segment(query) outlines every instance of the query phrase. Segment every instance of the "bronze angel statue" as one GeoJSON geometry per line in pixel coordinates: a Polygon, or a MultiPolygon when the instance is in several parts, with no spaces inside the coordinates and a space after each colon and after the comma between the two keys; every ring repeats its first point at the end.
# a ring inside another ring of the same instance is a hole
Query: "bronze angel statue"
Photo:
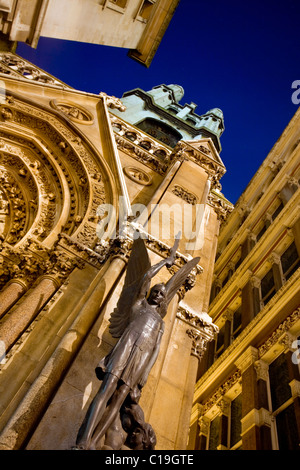
{"type": "Polygon", "coordinates": [[[169,257],[152,266],[151,266],[144,240],[139,237],[134,240],[131,254],[128,263],[124,286],[116,307],[110,317],[110,334],[119,339],[108,355],[101,360],[96,368],[96,374],[101,383],[100,387],[89,408],[78,433],[75,449],[96,449],[100,440],[120,417],[120,411],[126,400],[132,395],[136,396],[145,384],[152,367],[157,358],[164,329],[164,323],[163,319],[166,314],[168,305],[178,290],[185,281],[193,268],[197,265],[199,258],[195,258],[188,262],[182,267],[164,284],[155,284],[150,291],[151,280],[164,266],[170,267],[174,264],[179,241],[179,237],[170,251],[169,257]]]}

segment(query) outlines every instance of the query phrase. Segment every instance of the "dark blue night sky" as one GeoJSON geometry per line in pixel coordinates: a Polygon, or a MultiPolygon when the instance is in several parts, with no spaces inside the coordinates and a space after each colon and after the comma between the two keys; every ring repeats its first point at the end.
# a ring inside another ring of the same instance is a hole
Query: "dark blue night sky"
{"type": "Polygon", "coordinates": [[[201,114],[214,107],[222,108],[225,121],[225,131],[221,138],[222,150],[221,157],[228,171],[221,181],[224,195],[234,204],[258,168],[273,146],[296,111],[298,106],[292,103],[292,83],[300,78],[300,4],[299,0],[224,1],[181,0],[174,16],[149,69],[128,58],[126,50],[109,47],[42,38],[35,50],[24,44],[18,44],[17,53],[78,90],[96,93],[102,91],[120,98],[124,92],[138,87],[146,91],[159,84],[180,84],[186,92],[181,104],[193,102],[197,104],[196,113],[201,114]]]}

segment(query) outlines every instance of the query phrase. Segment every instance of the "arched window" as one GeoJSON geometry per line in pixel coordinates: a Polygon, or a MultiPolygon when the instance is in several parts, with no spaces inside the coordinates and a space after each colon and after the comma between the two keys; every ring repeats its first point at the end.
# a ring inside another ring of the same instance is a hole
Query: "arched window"
{"type": "Polygon", "coordinates": [[[176,130],[167,124],[153,118],[147,118],[135,125],[140,129],[148,134],[152,136],[156,139],[171,147],[175,147],[178,141],[182,139],[182,135],[176,130]]]}

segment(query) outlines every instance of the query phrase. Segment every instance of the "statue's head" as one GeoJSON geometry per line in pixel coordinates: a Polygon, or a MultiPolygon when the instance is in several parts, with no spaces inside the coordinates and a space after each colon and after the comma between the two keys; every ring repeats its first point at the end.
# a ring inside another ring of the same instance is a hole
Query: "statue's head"
{"type": "Polygon", "coordinates": [[[149,295],[148,302],[149,303],[153,305],[158,305],[158,306],[163,302],[165,301],[166,295],[166,288],[165,284],[157,284],[152,287],[152,288],[149,295]]]}

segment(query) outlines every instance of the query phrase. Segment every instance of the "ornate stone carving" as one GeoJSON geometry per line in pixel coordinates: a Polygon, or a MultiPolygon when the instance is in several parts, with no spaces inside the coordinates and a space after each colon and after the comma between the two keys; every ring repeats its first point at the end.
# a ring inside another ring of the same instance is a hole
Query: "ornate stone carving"
{"type": "Polygon", "coordinates": [[[147,186],[152,184],[152,177],[142,170],[138,168],[132,167],[125,167],[123,170],[126,175],[127,176],[133,181],[141,185],[147,186]]]}
{"type": "Polygon", "coordinates": [[[224,222],[232,211],[234,207],[234,206],[222,197],[215,192],[211,191],[208,196],[208,204],[213,207],[213,208],[216,212],[218,219],[224,222]]]}
{"type": "Polygon", "coordinates": [[[81,269],[85,266],[85,261],[74,257],[62,250],[57,247],[57,249],[52,250],[49,256],[49,258],[45,265],[46,268],[44,272],[44,276],[50,276],[54,280],[60,285],[62,283],[75,267],[81,269]]]}
{"type": "Polygon", "coordinates": [[[186,330],[187,335],[192,339],[192,346],[191,355],[195,356],[200,360],[201,360],[209,342],[213,340],[218,331],[218,327],[210,321],[208,315],[199,316],[195,314],[180,306],[179,306],[177,314],[178,318],[186,323],[191,327],[186,330]]]}
{"type": "Polygon", "coordinates": [[[223,397],[219,402],[218,400],[217,406],[222,414],[226,416],[229,416],[230,410],[231,401],[227,398],[223,397]]]}
{"type": "Polygon", "coordinates": [[[250,282],[252,287],[255,288],[259,288],[261,284],[261,279],[253,275],[250,278],[250,282]]]}
{"type": "Polygon", "coordinates": [[[213,406],[217,404],[220,399],[233,387],[241,382],[241,371],[236,371],[229,379],[220,386],[208,400],[203,403],[203,414],[206,414],[213,406]]]}
{"type": "Polygon", "coordinates": [[[92,124],[94,120],[90,112],[78,105],[67,101],[61,101],[53,100],[49,102],[53,108],[62,112],[70,119],[75,122],[81,124],[92,124]]]}
{"type": "Polygon", "coordinates": [[[273,265],[274,264],[280,264],[281,259],[280,255],[275,252],[272,252],[269,258],[268,257],[268,261],[273,265]]]}
{"type": "Polygon", "coordinates": [[[205,417],[206,416],[201,416],[198,421],[199,429],[199,435],[203,435],[208,436],[210,427],[210,422],[209,418],[205,417]]]}
{"type": "Polygon", "coordinates": [[[22,79],[32,81],[45,84],[56,87],[63,88],[71,89],[73,88],[58,80],[37,67],[32,65],[24,59],[20,57],[13,53],[6,52],[2,52],[0,55],[0,73],[6,76],[17,77],[15,78],[22,79]]]}
{"type": "Polygon", "coordinates": [[[278,342],[280,345],[284,347],[285,351],[289,351],[288,350],[292,351],[294,350],[292,346],[293,342],[297,339],[297,337],[293,335],[288,331],[282,335],[278,342]]]}
{"type": "Polygon", "coordinates": [[[257,380],[261,379],[267,381],[269,376],[268,371],[269,365],[265,362],[263,360],[259,360],[254,363],[254,367],[256,372],[257,378],[257,380]]]}
{"type": "Polygon", "coordinates": [[[115,138],[119,149],[127,153],[132,157],[141,162],[153,170],[162,175],[164,175],[173,159],[179,156],[172,153],[172,152],[158,142],[154,140],[149,136],[147,141],[147,145],[145,145],[145,136],[144,134],[115,116],[111,115],[111,123],[115,133],[115,138]]]}
{"type": "MultiPolygon", "coordinates": [[[[62,178],[66,179],[71,197],[69,217],[64,226],[64,232],[70,234],[75,231],[79,241],[83,241],[84,237],[88,234],[91,246],[95,244],[96,238],[96,212],[99,205],[108,201],[104,183],[107,179],[101,177],[102,169],[85,142],[51,114],[22,102],[15,97],[6,97],[14,114],[12,120],[17,124],[33,130],[43,143],[41,147],[37,147],[35,142],[26,137],[26,131],[22,137],[12,133],[4,126],[0,133],[1,147],[7,152],[12,152],[18,155],[22,164],[19,174],[23,180],[27,177],[26,186],[34,187],[34,180],[29,180],[33,174],[39,186],[39,190],[43,197],[32,196],[28,198],[32,208],[37,211],[40,203],[39,219],[35,225],[34,233],[42,240],[48,235],[59,217],[59,211],[63,207],[61,183],[62,178]],[[89,210],[89,220],[84,219],[83,215],[89,210]],[[41,148],[47,148],[47,156],[42,153],[41,148]],[[75,191],[75,186],[82,188],[80,192],[75,191]],[[8,145],[7,139],[13,143],[8,145]],[[95,219],[91,225],[92,217],[95,219]]],[[[8,157],[4,158],[7,167],[8,157]]]]}
{"type": "Polygon", "coordinates": [[[77,240],[64,233],[62,233],[58,236],[59,240],[57,246],[64,248],[71,252],[73,256],[94,266],[100,268],[107,259],[111,248],[111,244],[106,244],[105,246],[99,242],[93,250],[87,246],[81,243],[77,240]]]}
{"type": "Polygon", "coordinates": [[[200,151],[208,155],[211,155],[211,151],[206,147],[203,145],[199,145],[198,148],[200,151]]]}
{"type": "Polygon", "coordinates": [[[300,318],[300,307],[298,307],[291,315],[287,317],[285,321],[281,323],[278,327],[266,341],[259,349],[259,357],[263,357],[263,355],[273,347],[292,327],[300,318]]]}
{"type": "MultiPolygon", "coordinates": [[[[5,205],[6,219],[10,221],[4,225],[2,235],[9,244],[14,244],[25,235],[24,231],[28,216],[26,209],[26,204],[24,195],[18,182],[12,174],[5,169],[0,167],[0,184],[3,189],[2,193],[2,201],[3,199],[3,190],[5,193],[5,202],[1,203],[3,208],[5,205]]],[[[15,159],[12,165],[18,163],[15,159]]]]}
{"type": "Polygon", "coordinates": [[[216,156],[214,159],[213,155],[203,151],[203,149],[196,148],[189,143],[182,141],[180,141],[174,149],[175,153],[181,152],[184,157],[195,162],[197,164],[201,166],[208,174],[211,179],[212,183],[212,188],[218,188],[220,179],[224,174],[226,170],[220,158],[216,156]]]}
{"type": "Polygon", "coordinates": [[[103,92],[102,92],[98,95],[105,99],[107,106],[112,109],[117,109],[122,112],[126,110],[126,106],[124,105],[120,99],[114,96],[110,96],[103,92]]]}
{"type": "Polygon", "coordinates": [[[178,197],[182,199],[189,204],[194,205],[198,204],[197,203],[197,197],[193,194],[179,185],[175,185],[173,189],[172,187],[172,192],[178,197]]]}

